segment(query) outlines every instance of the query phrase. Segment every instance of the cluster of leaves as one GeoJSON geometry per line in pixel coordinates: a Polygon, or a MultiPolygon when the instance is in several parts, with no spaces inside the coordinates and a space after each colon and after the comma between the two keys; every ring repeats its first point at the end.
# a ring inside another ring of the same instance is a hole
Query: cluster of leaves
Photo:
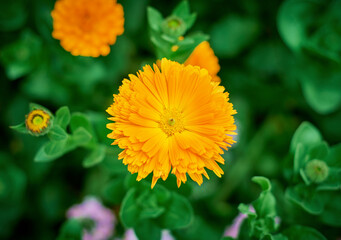
{"type": "MultiPolygon", "coordinates": [[[[241,204],[239,206],[239,211],[247,216],[247,219],[243,221],[239,233],[238,239],[243,240],[254,240],[258,239],[265,240],[298,240],[302,239],[326,240],[326,238],[319,232],[313,228],[299,225],[293,225],[288,228],[283,230],[279,234],[280,225],[283,220],[278,215],[276,208],[277,208],[276,199],[274,195],[271,191],[271,183],[266,177],[254,177],[251,179],[262,187],[262,191],[259,197],[251,203],[255,211],[250,211],[249,205],[241,204]]],[[[225,237],[224,240],[233,240],[233,237],[225,237]]]]}
{"type": "MultiPolygon", "coordinates": [[[[88,119],[84,114],[75,112],[71,115],[68,107],[66,106],[59,108],[56,112],[55,116],[46,108],[36,104],[30,104],[30,111],[40,109],[48,113],[51,117],[51,124],[47,130],[48,141],[40,147],[34,158],[35,162],[46,162],[55,160],[59,158],[63,155],[79,147],[83,147],[91,149],[91,153],[83,159],[83,167],[90,167],[100,162],[104,159],[106,152],[106,146],[98,142],[93,128],[88,119]],[[70,133],[66,132],[68,127],[70,129],[70,133]]],[[[25,134],[30,134],[30,131],[26,127],[24,122],[11,128],[25,134]]]]}
{"type": "MultiPolygon", "coordinates": [[[[251,203],[254,209],[251,211],[249,205],[240,204],[238,208],[241,213],[247,215],[247,219],[243,223],[240,229],[238,237],[239,240],[258,239],[266,240],[267,239],[280,240],[311,239],[327,240],[324,236],[314,228],[289,222],[285,217],[289,217],[278,213],[277,198],[283,198],[279,201],[285,201],[284,207],[288,207],[287,211],[296,207],[289,207],[291,202],[306,212],[304,218],[309,218],[309,215],[315,215],[314,222],[318,221],[322,224],[334,227],[340,227],[340,221],[337,220],[340,215],[340,192],[341,182],[340,153],[341,149],[339,144],[330,148],[327,143],[323,140],[319,131],[311,123],[303,122],[296,131],[291,141],[289,158],[293,158],[290,170],[286,172],[286,176],[288,182],[284,196],[279,193],[276,197],[271,190],[271,183],[266,177],[253,177],[251,180],[261,186],[262,191],[259,197],[251,203]],[[283,230],[282,221],[284,226],[290,226],[283,230]]],[[[290,212],[296,217],[295,211],[290,212]]],[[[223,239],[233,239],[230,236],[223,239]]]]}
{"type": "Polygon", "coordinates": [[[165,19],[163,18],[161,13],[154,8],[150,7],[148,9],[148,21],[150,29],[150,41],[154,44],[156,51],[156,55],[159,59],[164,57],[182,63],[186,60],[197,45],[206,40],[208,40],[208,36],[199,32],[183,36],[193,25],[196,19],[196,14],[191,14],[190,11],[188,1],[183,1],[173,10],[170,16],[165,19]]]}
{"type": "Polygon", "coordinates": [[[298,128],[293,137],[291,144],[290,151],[294,155],[293,166],[293,170],[287,177],[290,182],[290,186],[286,191],[286,197],[309,213],[317,216],[322,223],[340,228],[341,224],[337,219],[341,212],[339,204],[341,199],[340,191],[341,183],[341,143],[331,147],[322,139],[321,133],[314,126],[309,123],[305,122],[298,128]]]}

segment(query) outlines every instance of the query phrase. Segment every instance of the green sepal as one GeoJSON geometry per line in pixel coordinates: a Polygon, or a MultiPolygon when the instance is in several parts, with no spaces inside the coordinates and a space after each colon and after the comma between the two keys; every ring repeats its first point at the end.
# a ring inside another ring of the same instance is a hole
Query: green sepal
{"type": "Polygon", "coordinates": [[[152,7],[148,7],[147,9],[147,13],[148,23],[150,27],[153,31],[159,32],[161,30],[161,26],[164,19],[163,19],[162,15],[159,11],[152,7]]]}
{"type": "Polygon", "coordinates": [[[29,134],[31,133],[27,130],[25,122],[23,122],[17,125],[11,126],[10,127],[10,128],[20,133],[29,134]]]}

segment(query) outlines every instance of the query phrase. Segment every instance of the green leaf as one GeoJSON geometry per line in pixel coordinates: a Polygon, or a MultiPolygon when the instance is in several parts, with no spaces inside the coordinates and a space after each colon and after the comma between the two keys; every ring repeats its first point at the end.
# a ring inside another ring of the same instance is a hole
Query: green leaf
{"type": "Polygon", "coordinates": [[[276,200],[271,192],[271,184],[269,180],[267,178],[259,176],[257,176],[252,178],[252,181],[259,184],[263,190],[258,199],[256,200],[252,203],[259,218],[271,217],[275,217],[276,215],[276,200]]]}
{"type": "Polygon", "coordinates": [[[10,127],[10,128],[18,132],[22,133],[27,134],[29,133],[26,127],[26,125],[24,121],[23,123],[17,124],[19,125],[11,126],[10,127]]]}
{"type": "Polygon", "coordinates": [[[252,181],[256,183],[261,186],[263,192],[264,191],[270,191],[271,189],[271,184],[269,180],[269,179],[266,178],[261,176],[256,176],[252,178],[252,181]]]}
{"type": "Polygon", "coordinates": [[[328,155],[325,160],[328,166],[333,167],[341,168],[341,143],[335,145],[332,147],[331,147],[328,155]]]}
{"type": "Polygon", "coordinates": [[[145,219],[156,218],[160,216],[165,210],[165,208],[160,206],[158,206],[158,200],[156,195],[152,193],[151,194],[149,190],[148,191],[144,191],[137,199],[137,204],[142,207],[140,214],[140,218],[143,222],[144,220],[145,219]]]}
{"type": "Polygon", "coordinates": [[[82,113],[77,113],[77,112],[72,114],[70,122],[70,126],[71,132],[76,132],[79,128],[83,128],[89,134],[90,134],[94,142],[97,140],[92,126],[87,117],[82,113]]]}
{"type": "Polygon", "coordinates": [[[300,184],[293,187],[289,187],[286,191],[285,195],[287,199],[288,199],[300,206],[305,210],[310,213],[315,215],[319,214],[323,211],[324,203],[319,195],[312,186],[307,186],[303,184],[300,184]]]}
{"type": "Polygon", "coordinates": [[[79,128],[80,127],[82,127],[90,132],[92,131],[92,127],[90,123],[85,114],[77,112],[72,114],[70,122],[70,128],[72,132],[79,128]]]}
{"type": "Polygon", "coordinates": [[[71,116],[70,115],[70,111],[68,107],[66,106],[59,108],[56,113],[56,116],[54,122],[55,125],[58,125],[65,130],[70,121],[71,116]]]}
{"type": "Polygon", "coordinates": [[[213,25],[211,33],[211,44],[213,49],[218,56],[223,57],[227,57],[231,58],[237,55],[255,40],[259,34],[260,30],[260,25],[257,19],[244,18],[244,17],[236,15],[230,15],[217,23],[213,25]]]}
{"type": "Polygon", "coordinates": [[[65,140],[55,141],[51,142],[53,141],[48,142],[41,147],[36,154],[34,160],[38,162],[45,162],[54,160],[60,157],[66,153],[80,146],[84,146],[84,145],[88,144],[92,137],[90,133],[82,127],[79,127],[72,135],[68,135],[68,136],[65,140]]]}
{"type": "Polygon", "coordinates": [[[143,220],[145,221],[141,221],[138,225],[134,227],[134,230],[139,240],[158,240],[162,239],[161,236],[161,230],[154,222],[147,220],[143,220]]]}
{"type": "Polygon", "coordinates": [[[124,185],[124,178],[120,177],[113,179],[105,185],[105,187],[103,191],[103,195],[106,200],[113,204],[120,204],[124,198],[125,195],[127,191],[124,185]]]}
{"type": "Polygon", "coordinates": [[[269,191],[265,191],[267,192],[262,192],[259,198],[252,203],[255,209],[257,214],[260,218],[267,217],[275,217],[276,215],[276,200],[272,193],[269,191]]]}
{"type": "Polygon", "coordinates": [[[273,217],[265,217],[263,218],[258,218],[254,220],[249,221],[250,223],[250,230],[249,235],[258,239],[263,239],[267,237],[269,240],[269,237],[272,238],[272,237],[271,233],[276,231],[276,225],[275,218],[273,217]]]}
{"type": "Polygon", "coordinates": [[[161,30],[161,26],[164,19],[163,18],[160,12],[155,9],[156,8],[148,7],[147,10],[148,22],[151,29],[158,32],[159,31],[161,30]]]}
{"type": "Polygon", "coordinates": [[[135,202],[136,189],[135,188],[131,188],[127,193],[123,200],[122,205],[120,211],[120,217],[122,221],[122,224],[127,228],[134,227],[139,221],[139,208],[135,202]]]}
{"type": "Polygon", "coordinates": [[[174,15],[180,18],[185,22],[187,30],[191,28],[194,23],[196,19],[196,15],[195,13],[193,14],[190,13],[190,9],[188,1],[183,1],[179,3],[173,11],[171,15],[174,15]]]}
{"type": "Polygon", "coordinates": [[[38,151],[35,157],[35,161],[40,162],[51,161],[56,159],[60,157],[64,154],[67,141],[64,140],[60,141],[48,142],[41,147],[38,151]]]}
{"type": "Polygon", "coordinates": [[[82,234],[82,226],[80,222],[76,219],[69,219],[62,225],[61,230],[57,239],[58,240],[81,240],[82,234]]]}
{"type": "Polygon", "coordinates": [[[290,240],[308,240],[306,239],[313,240],[327,240],[321,233],[316,230],[312,228],[303,226],[297,226],[299,225],[288,228],[282,233],[289,238],[287,239],[290,240]]]}
{"type": "Polygon", "coordinates": [[[339,190],[341,187],[341,168],[329,168],[329,173],[327,179],[325,180],[317,186],[317,190],[319,191],[326,190],[339,190]]]}
{"type": "Polygon", "coordinates": [[[56,141],[50,142],[45,145],[45,151],[47,155],[51,155],[51,156],[55,155],[59,155],[63,153],[66,143],[65,139],[60,141],[56,141]]]}
{"type": "Polygon", "coordinates": [[[190,14],[190,9],[188,1],[181,1],[174,9],[172,13],[172,15],[175,15],[181,18],[185,18],[189,16],[190,14]]]}
{"type": "Polygon", "coordinates": [[[293,167],[294,173],[298,174],[304,166],[308,159],[306,156],[306,151],[304,145],[302,143],[298,143],[296,147],[296,149],[294,157],[294,165],[293,167]]]}
{"type": "MultiPolygon", "coordinates": [[[[328,114],[334,111],[341,106],[341,95],[339,90],[335,88],[330,84],[327,84],[323,82],[318,81],[314,79],[303,79],[301,81],[303,93],[309,105],[317,112],[321,114],[328,114]]],[[[340,81],[340,79],[337,80],[340,81]]]]}
{"type": "Polygon", "coordinates": [[[47,154],[45,150],[48,143],[49,144],[52,142],[49,142],[47,143],[40,147],[40,148],[36,154],[34,158],[34,161],[39,162],[46,162],[51,161],[56,159],[62,155],[62,152],[59,156],[59,154],[51,155],[47,154]]]}
{"type": "Polygon", "coordinates": [[[174,229],[183,228],[187,226],[192,222],[193,218],[193,210],[191,205],[188,200],[184,197],[172,191],[172,195],[170,200],[167,206],[168,207],[165,212],[160,218],[160,223],[162,228],[169,229],[174,229]]]}
{"type": "Polygon", "coordinates": [[[328,144],[324,141],[322,142],[317,144],[313,146],[312,147],[309,152],[308,154],[308,158],[309,160],[316,159],[323,160],[327,157],[329,152],[329,148],[328,144]]]}
{"type": "Polygon", "coordinates": [[[340,205],[341,199],[341,194],[338,192],[334,192],[328,200],[323,211],[320,216],[321,221],[326,224],[335,227],[341,227],[341,223],[340,219],[341,213],[341,203],[340,205]]]}
{"type": "Polygon", "coordinates": [[[48,138],[49,137],[51,141],[60,141],[65,140],[68,136],[68,135],[59,125],[55,125],[49,130],[48,134],[48,138]]]}
{"type": "Polygon", "coordinates": [[[302,178],[306,185],[310,185],[312,183],[308,176],[307,177],[306,172],[304,168],[301,168],[300,171],[299,171],[302,178]]]}
{"type": "Polygon", "coordinates": [[[98,144],[92,152],[84,159],[83,163],[83,167],[91,167],[101,162],[102,162],[105,157],[106,151],[106,146],[98,144]]]}
{"type": "Polygon", "coordinates": [[[72,137],[72,145],[70,147],[78,146],[82,146],[87,144],[92,138],[93,137],[90,133],[90,132],[85,129],[86,128],[80,127],[73,132],[72,137]]]}
{"type": "Polygon", "coordinates": [[[303,122],[298,128],[294,134],[294,135],[291,142],[290,150],[293,154],[294,153],[296,149],[298,144],[300,143],[302,144],[304,148],[309,149],[311,145],[312,146],[322,141],[322,137],[318,129],[308,122],[303,122]]]}
{"type": "Polygon", "coordinates": [[[289,47],[295,51],[300,50],[302,46],[306,43],[309,23],[315,18],[316,14],[320,7],[318,0],[286,0],[281,6],[278,13],[277,22],[279,32],[284,41],[289,47]]]}
{"type": "Polygon", "coordinates": [[[275,235],[273,235],[272,238],[274,240],[288,240],[288,239],[285,235],[279,234],[275,235]]]}

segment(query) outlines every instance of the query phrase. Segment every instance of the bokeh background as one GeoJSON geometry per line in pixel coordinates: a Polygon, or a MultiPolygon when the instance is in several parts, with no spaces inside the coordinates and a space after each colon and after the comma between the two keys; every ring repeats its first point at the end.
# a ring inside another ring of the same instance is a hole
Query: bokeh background
{"type": "MultiPolygon", "coordinates": [[[[191,10],[197,13],[197,21],[191,31],[202,31],[210,36],[210,44],[219,59],[221,67],[220,76],[238,113],[235,117],[238,130],[237,143],[224,156],[227,162],[224,168],[225,174],[221,180],[213,176],[200,187],[189,181],[178,190],[189,197],[195,210],[196,220],[189,228],[173,233],[180,239],[219,239],[225,226],[229,225],[236,214],[238,204],[252,202],[259,193],[259,187],[250,181],[251,177],[257,175],[268,177],[274,182],[276,191],[281,192],[286,182],[285,174],[291,167],[289,148],[292,135],[302,121],[309,121],[318,128],[326,141],[331,145],[339,143],[341,139],[341,1],[290,1],[268,0],[259,1],[249,0],[189,0],[191,10]]],[[[46,137],[35,137],[18,133],[8,128],[23,121],[29,110],[29,103],[34,102],[44,106],[54,112],[62,106],[68,105],[72,112],[81,112],[87,114],[97,134],[99,141],[109,145],[111,141],[105,137],[109,131],[105,127],[107,115],[105,111],[112,101],[112,94],[117,93],[122,79],[130,73],[135,73],[144,63],[156,61],[153,46],[149,39],[146,12],[147,6],[152,6],[167,16],[180,1],[140,0],[128,0],[118,1],[124,6],[125,18],[125,32],[112,47],[109,56],[96,58],[76,57],[65,51],[52,36],[52,19],[50,15],[55,1],[51,0],[0,0],[0,117],[1,130],[0,147],[0,239],[33,240],[55,239],[62,224],[65,220],[65,212],[72,205],[81,201],[85,195],[97,195],[117,213],[120,204],[112,204],[105,196],[106,185],[113,175],[126,174],[126,167],[113,156],[90,168],[83,168],[82,163],[87,150],[78,149],[67,154],[55,161],[46,163],[35,163],[34,157],[40,146],[46,141],[46,137]]],[[[317,224],[317,229],[327,236],[336,236],[339,232],[317,224]]],[[[302,219],[286,220],[304,223],[308,215],[303,215],[302,219]]],[[[120,223],[116,228],[119,233],[124,231],[120,223]]]]}

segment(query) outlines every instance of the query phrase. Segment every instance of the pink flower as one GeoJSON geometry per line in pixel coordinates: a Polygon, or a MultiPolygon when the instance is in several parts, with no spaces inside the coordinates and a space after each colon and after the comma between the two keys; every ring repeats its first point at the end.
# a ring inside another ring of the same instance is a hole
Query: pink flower
{"type": "MultiPolygon", "coordinates": [[[[129,229],[125,232],[124,239],[122,240],[138,240],[138,239],[133,229],[129,229]]],[[[174,240],[173,236],[172,236],[168,230],[162,230],[161,240],[174,240]]]]}
{"type": "Polygon", "coordinates": [[[110,209],[104,207],[97,199],[93,197],[86,198],[81,204],[72,206],[67,212],[67,218],[74,218],[89,223],[90,229],[83,229],[83,240],[106,240],[113,235],[114,229],[114,225],[116,221],[115,215],[113,213],[110,209]]]}
{"type": "MultiPolygon", "coordinates": [[[[239,214],[234,220],[231,226],[229,226],[226,230],[225,229],[224,236],[229,236],[235,238],[239,237],[238,236],[239,230],[244,219],[248,217],[247,216],[246,214],[239,213],[239,214]]],[[[254,206],[250,206],[250,210],[251,212],[255,212],[255,211],[253,207],[254,206]]]]}

